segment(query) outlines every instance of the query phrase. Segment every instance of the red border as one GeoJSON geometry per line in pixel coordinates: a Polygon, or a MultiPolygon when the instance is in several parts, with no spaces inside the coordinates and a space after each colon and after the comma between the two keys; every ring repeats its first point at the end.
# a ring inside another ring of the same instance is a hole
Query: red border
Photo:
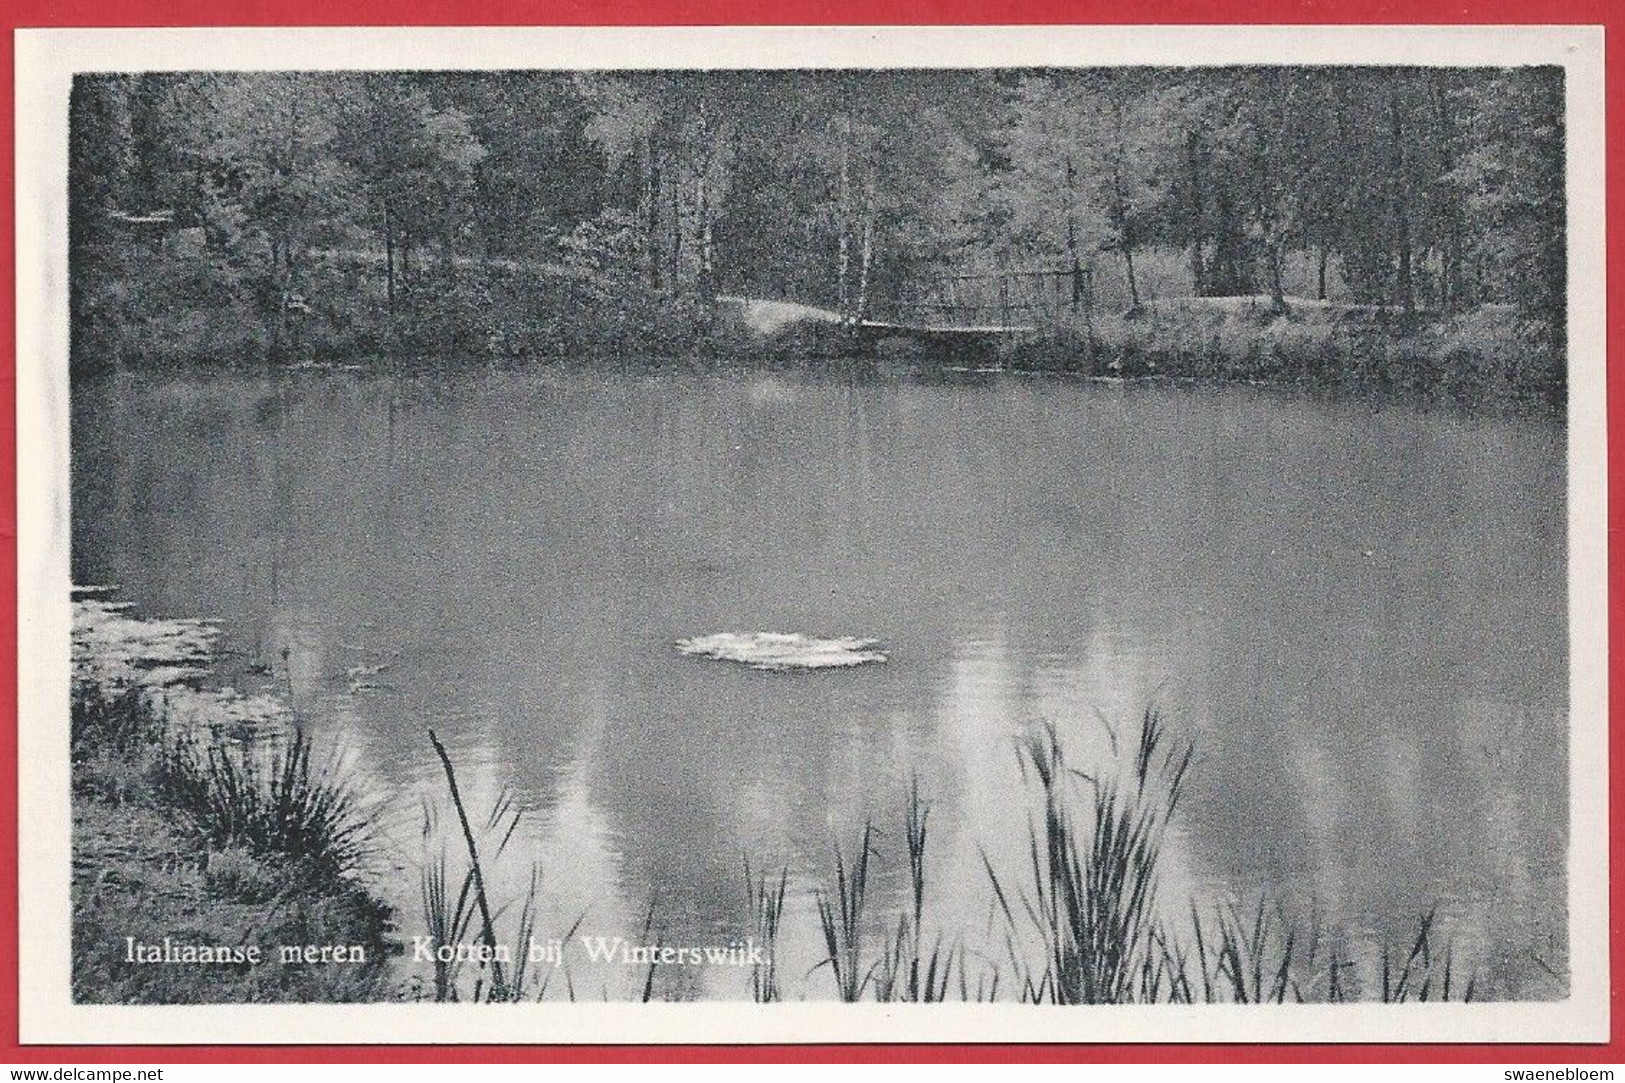
{"type": "MultiPolygon", "coordinates": [[[[408,20],[394,0],[71,0],[13,0],[0,47],[0,75],[7,98],[0,116],[0,154],[14,166],[14,29],[35,27],[331,25],[472,25],[1127,24],[1601,24],[1606,26],[1609,414],[1614,421],[1625,415],[1625,381],[1611,377],[1625,353],[1625,72],[1625,12],[1607,0],[1143,0],[1132,7],[1100,0],[645,0],[565,0],[547,5],[508,0],[416,0],[408,20]]],[[[0,771],[0,867],[11,876],[13,889],[0,894],[0,1058],[10,1062],[147,1063],[362,1062],[592,1062],[965,1061],[1138,1063],[1402,1062],[1625,1063],[1617,979],[1612,993],[1613,1023],[1608,1044],[1587,1045],[1209,1045],[1195,1044],[1039,1045],[495,1046],[22,1046],[18,1045],[17,771],[0,771]]],[[[17,717],[17,625],[15,364],[15,290],[0,294],[0,335],[14,362],[0,373],[0,697],[0,717],[17,717]]],[[[1614,975],[1625,975],[1625,941],[1618,923],[1625,914],[1625,882],[1620,810],[1625,807],[1625,732],[1614,726],[1625,678],[1624,654],[1610,660],[1610,834],[1612,855],[1610,955],[1614,975]]],[[[1625,622],[1625,545],[1621,541],[1625,487],[1624,423],[1609,424],[1610,630],[1625,622]]],[[[0,247],[7,267],[15,268],[14,175],[6,170],[3,189],[7,211],[0,219],[0,247]]],[[[17,730],[0,724],[0,760],[16,768],[17,730]]]]}

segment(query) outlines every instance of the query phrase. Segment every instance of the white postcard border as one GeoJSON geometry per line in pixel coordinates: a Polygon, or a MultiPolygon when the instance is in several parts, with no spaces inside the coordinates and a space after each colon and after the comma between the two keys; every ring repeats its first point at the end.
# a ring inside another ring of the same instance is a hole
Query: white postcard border
{"type": "Polygon", "coordinates": [[[1012,1042],[1606,1042],[1609,1027],[1606,431],[1603,33],[1600,27],[1046,27],[488,28],[25,30],[16,31],[17,444],[18,448],[20,1041],[29,1044],[1012,1042]],[[1570,997],[1551,1003],[1236,1006],[1176,1005],[1065,1008],[1025,1005],[664,1004],[95,1006],[72,1003],[69,974],[71,816],[68,750],[69,554],[66,125],[68,87],[75,72],[161,70],[835,68],[1252,64],[1555,65],[1566,68],[1569,238],[1569,396],[1570,806],[1568,862],[1570,997]]]}

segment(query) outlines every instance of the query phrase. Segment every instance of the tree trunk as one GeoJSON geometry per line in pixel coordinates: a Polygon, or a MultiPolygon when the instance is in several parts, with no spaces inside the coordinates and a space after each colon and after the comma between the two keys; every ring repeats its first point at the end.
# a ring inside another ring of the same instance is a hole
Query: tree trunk
{"type": "MultiPolygon", "coordinates": [[[[379,197],[383,214],[386,254],[386,309],[392,329],[397,297],[396,262],[396,227],[389,182],[375,175],[372,179],[379,197]]],[[[378,76],[368,74],[364,79],[364,88],[368,104],[368,112],[373,144],[373,157],[375,168],[387,160],[386,135],[382,117],[382,106],[380,102],[378,76]]]]}
{"type": "Polygon", "coordinates": [[[1186,153],[1191,197],[1189,238],[1193,294],[1199,297],[1207,295],[1208,283],[1207,269],[1204,264],[1203,210],[1201,194],[1202,184],[1199,137],[1193,129],[1186,134],[1186,153]]]}
{"type": "MultiPolygon", "coordinates": [[[[1464,217],[1461,197],[1452,181],[1440,197],[1445,201],[1441,283],[1442,302],[1447,311],[1459,311],[1464,305],[1462,264],[1464,217]]],[[[1456,168],[1456,124],[1444,73],[1434,72],[1432,82],[1440,159],[1439,166],[1441,176],[1451,176],[1456,168]]]]}
{"type": "Polygon", "coordinates": [[[1276,136],[1284,132],[1287,122],[1287,103],[1281,95],[1278,81],[1270,84],[1268,124],[1255,124],[1256,175],[1254,179],[1256,195],[1255,213],[1262,233],[1272,312],[1279,314],[1285,311],[1283,275],[1285,240],[1282,229],[1281,168],[1277,153],[1278,143],[1276,136]]]}
{"type": "Polygon", "coordinates": [[[644,137],[643,169],[642,216],[645,223],[645,241],[647,270],[650,287],[658,290],[661,285],[660,230],[660,202],[661,170],[652,134],[644,137]]]}
{"type": "Polygon", "coordinates": [[[1127,282],[1131,297],[1130,311],[1137,312],[1141,307],[1134,262],[1132,246],[1126,239],[1120,248],[1124,259],[1127,282]]]}
{"type": "Polygon", "coordinates": [[[1393,176],[1391,186],[1395,233],[1397,246],[1399,299],[1404,313],[1411,314],[1416,310],[1412,272],[1412,256],[1409,217],[1406,202],[1408,185],[1406,156],[1404,152],[1404,129],[1398,91],[1390,93],[1390,108],[1393,176]]]}
{"type": "Polygon", "coordinates": [[[268,360],[275,362],[281,354],[284,326],[286,318],[286,295],[281,265],[282,257],[278,239],[273,236],[271,244],[269,275],[270,281],[270,291],[274,299],[275,310],[270,319],[270,336],[268,360]]]}
{"type": "MultiPolygon", "coordinates": [[[[280,208],[276,218],[276,236],[272,245],[272,278],[277,307],[272,339],[272,358],[282,354],[284,344],[289,338],[289,301],[295,275],[294,240],[295,229],[291,219],[291,199],[280,208]]],[[[293,184],[297,175],[298,161],[299,96],[294,92],[289,101],[288,116],[285,124],[283,158],[279,164],[284,195],[293,184]]]]}
{"type": "Polygon", "coordinates": [[[396,244],[394,219],[390,202],[386,196],[384,203],[384,212],[386,255],[386,295],[388,312],[392,317],[395,309],[396,295],[396,244]]]}
{"type": "Polygon", "coordinates": [[[866,193],[861,234],[861,258],[856,311],[856,321],[861,324],[867,316],[870,276],[873,258],[873,235],[874,229],[873,206],[873,198],[871,194],[866,193]]]}
{"type": "Polygon", "coordinates": [[[1131,302],[1130,311],[1137,312],[1141,307],[1133,257],[1135,242],[1132,223],[1133,211],[1124,174],[1127,154],[1126,139],[1123,129],[1125,121],[1122,102],[1114,97],[1112,101],[1113,126],[1116,139],[1111,168],[1112,196],[1112,218],[1118,234],[1120,250],[1123,255],[1131,302]]]}
{"type": "Polygon", "coordinates": [[[1209,296],[1228,296],[1238,292],[1239,277],[1234,240],[1234,208],[1226,188],[1221,185],[1217,194],[1213,257],[1209,264],[1209,296]]]}
{"type": "Polygon", "coordinates": [[[671,289],[675,291],[681,287],[681,264],[683,248],[683,219],[681,205],[681,147],[674,142],[669,183],[671,224],[671,243],[668,282],[671,289]]]}
{"type": "Polygon", "coordinates": [[[1077,312],[1081,301],[1081,254],[1079,249],[1077,220],[1076,168],[1072,156],[1068,153],[1065,162],[1066,198],[1066,246],[1072,281],[1071,311],[1077,312]]]}
{"type": "Polygon", "coordinates": [[[1269,248],[1269,257],[1271,281],[1271,294],[1272,310],[1278,313],[1286,311],[1287,307],[1284,298],[1283,268],[1284,260],[1283,245],[1277,237],[1271,241],[1269,248]]]}
{"type": "Polygon", "coordinates": [[[443,181],[439,184],[441,208],[441,239],[439,258],[439,270],[444,281],[449,282],[453,274],[454,262],[454,239],[453,202],[449,185],[443,181]]]}
{"type": "Polygon", "coordinates": [[[714,294],[713,234],[712,211],[709,187],[709,176],[714,156],[710,127],[703,97],[699,103],[698,117],[700,156],[696,164],[695,194],[698,225],[699,267],[699,290],[703,298],[710,299],[714,294]]]}
{"type": "MultiPolygon", "coordinates": [[[[289,116],[286,139],[286,185],[291,186],[297,177],[299,168],[298,151],[298,132],[300,124],[300,98],[296,92],[290,101],[289,116]]],[[[283,235],[283,254],[287,278],[291,281],[295,271],[295,238],[299,233],[289,211],[284,211],[280,218],[283,235]]]]}
{"type": "Polygon", "coordinates": [[[843,115],[842,122],[838,183],[838,217],[839,221],[837,291],[837,310],[844,319],[849,315],[849,283],[851,256],[851,176],[850,159],[851,125],[850,118],[843,115]]]}
{"type": "Polygon", "coordinates": [[[701,224],[700,247],[701,262],[700,271],[700,287],[702,295],[708,298],[714,294],[715,286],[714,243],[714,231],[711,207],[708,202],[701,202],[701,224]]]}

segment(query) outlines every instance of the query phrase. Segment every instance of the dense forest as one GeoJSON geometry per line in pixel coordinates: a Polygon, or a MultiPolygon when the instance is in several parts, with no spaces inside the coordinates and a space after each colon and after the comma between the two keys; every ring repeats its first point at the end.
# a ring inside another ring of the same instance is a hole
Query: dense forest
{"type": "Polygon", "coordinates": [[[1561,384],[1565,295],[1563,89],[1560,69],[1282,68],[574,73],[176,73],[80,76],[72,92],[69,184],[74,370],[149,363],[296,363],[313,358],[670,356],[718,350],[712,300],[719,294],[796,300],[858,320],[1004,304],[1048,344],[1031,356],[1069,369],[1095,365],[1103,341],[1125,356],[1225,352],[1216,322],[1182,345],[1146,330],[1204,309],[1199,299],[1248,297],[1251,368],[1295,362],[1278,340],[1290,319],[1368,332],[1517,367],[1508,380],[1550,388],[1561,384]]]}

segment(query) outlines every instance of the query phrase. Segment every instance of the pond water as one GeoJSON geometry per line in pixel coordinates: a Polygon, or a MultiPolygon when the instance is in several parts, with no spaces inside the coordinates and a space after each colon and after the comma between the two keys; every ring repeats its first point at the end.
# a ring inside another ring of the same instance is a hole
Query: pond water
{"type": "MultiPolygon", "coordinates": [[[[647,920],[665,944],[724,944],[749,932],[743,862],[791,875],[782,949],[788,995],[832,996],[812,895],[871,816],[879,827],[869,908],[875,929],[895,921],[906,887],[901,808],[912,777],[929,803],[930,926],[997,955],[986,860],[1018,883],[1034,804],[1018,770],[1015,736],[1053,722],[1079,764],[1109,754],[1108,725],[1123,739],[1149,705],[1197,751],[1160,874],[1164,907],[1276,904],[1362,955],[1403,944],[1431,908],[1486,996],[1561,997],[1566,974],[1567,655],[1564,428],[1552,419],[1474,415],[1251,388],[1116,384],[1008,377],[925,380],[794,373],[605,375],[548,370],[429,378],[350,374],[113,378],[74,390],[74,572],[76,583],[116,583],[144,615],[219,619],[234,684],[278,688],[380,807],[380,881],[406,933],[420,932],[421,855],[445,841],[445,781],[427,731],[444,740],[477,821],[509,789],[525,815],[492,873],[493,893],[515,899],[539,866],[537,938],[580,932],[639,936],[647,920]],[[762,632],[876,639],[886,661],[812,671],[765,671],[676,649],[692,636],[762,632]],[[424,843],[424,802],[439,807],[441,827],[424,843]]],[[[748,970],[671,966],[658,974],[657,996],[748,996],[748,970]]],[[[643,972],[577,962],[569,979],[579,996],[626,995],[643,972]]]]}

